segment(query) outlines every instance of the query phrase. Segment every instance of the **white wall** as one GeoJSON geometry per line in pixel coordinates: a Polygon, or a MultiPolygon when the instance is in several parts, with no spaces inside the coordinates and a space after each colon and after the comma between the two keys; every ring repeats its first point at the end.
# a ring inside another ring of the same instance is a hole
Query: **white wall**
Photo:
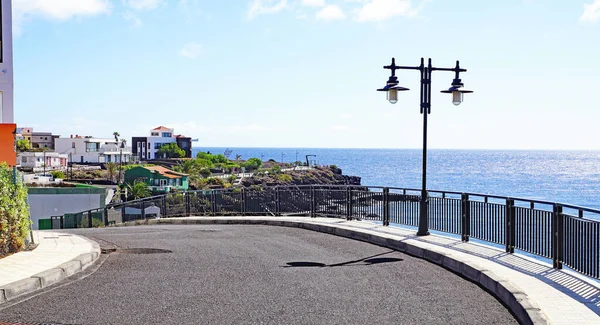
{"type": "Polygon", "coordinates": [[[12,41],[12,0],[2,0],[2,18],[2,62],[0,62],[0,123],[14,123],[13,96],[13,64],[12,41]]]}

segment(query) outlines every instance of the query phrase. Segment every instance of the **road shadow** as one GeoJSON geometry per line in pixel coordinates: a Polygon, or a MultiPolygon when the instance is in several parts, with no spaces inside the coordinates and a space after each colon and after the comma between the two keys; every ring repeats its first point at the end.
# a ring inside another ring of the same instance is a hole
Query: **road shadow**
{"type": "Polygon", "coordinates": [[[351,266],[366,266],[387,263],[392,263],[402,261],[404,260],[400,258],[388,257],[378,257],[380,256],[388,254],[395,252],[396,251],[391,251],[387,252],[378,254],[355,260],[332,264],[327,264],[318,262],[302,261],[288,262],[286,266],[280,266],[284,268],[295,267],[328,267],[351,266]]]}

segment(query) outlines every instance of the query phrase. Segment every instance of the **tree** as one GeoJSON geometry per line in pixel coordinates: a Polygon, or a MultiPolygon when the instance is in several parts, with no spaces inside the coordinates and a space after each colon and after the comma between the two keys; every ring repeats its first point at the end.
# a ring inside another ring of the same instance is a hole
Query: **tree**
{"type": "Polygon", "coordinates": [[[115,137],[115,140],[118,144],[119,140],[119,136],[120,136],[119,132],[115,132],[117,131],[113,132],[113,136],[115,137]]]}
{"type": "Polygon", "coordinates": [[[105,164],[105,167],[107,171],[109,178],[110,182],[114,181],[114,177],[117,172],[117,165],[113,162],[109,162],[105,164]]]}
{"type": "Polygon", "coordinates": [[[184,158],[185,156],[185,151],[178,147],[176,143],[169,143],[164,145],[158,150],[157,154],[160,156],[168,158],[184,158]]]}
{"type": "Polygon", "coordinates": [[[248,170],[255,170],[259,169],[262,165],[262,161],[258,158],[251,158],[246,161],[247,162],[242,163],[242,165],[241,166],[246,168],[248,170]]]}
{"type": "Polygon", "coordinates": [[[31,148],[31,143],[26,139],[19,139],[21,140],[17,140],[16,147],[17,147],[17,151],[21,152],[30,150],[31,148]]]}
{"type": "Polygon", "coordinates": [[[127,140],[124,138],[122,138],[121,141],[121,148],[126,148],[127,140]]]}
{"type": "Polygon", "coordinates": [[[138,199],[151,196],[151,192],[148,186],[145,182],[141,181],[135,181],[133,185],[129,184],[128,187],[128,194],[130,199],[138,199]]]}
{"type": "Polygon", "coordinates": [[[241,160],[242,156],[240,154],[236,154],[235,160],[237,161],[241,160]]]}

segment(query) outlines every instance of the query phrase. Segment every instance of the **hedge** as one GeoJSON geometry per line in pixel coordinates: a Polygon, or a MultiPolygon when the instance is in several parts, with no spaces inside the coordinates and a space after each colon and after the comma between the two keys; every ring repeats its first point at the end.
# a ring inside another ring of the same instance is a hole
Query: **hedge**
{"type": "Polygon", "coordinates": [[[17,181],[15,185],[15,179],[13,169],[6,166],[3,162],[0,166],[0,257],[20,251],[24,246],[26,237],[29,233],[30,225],[29,212],[29,208],[27,204],[27,188],[22,182],[17,181]]]}

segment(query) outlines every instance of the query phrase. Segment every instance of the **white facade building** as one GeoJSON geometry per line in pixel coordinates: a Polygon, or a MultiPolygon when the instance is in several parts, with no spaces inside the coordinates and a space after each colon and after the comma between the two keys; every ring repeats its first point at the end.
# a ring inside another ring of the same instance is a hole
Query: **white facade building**
{"type": "Polygon", "coordinates": [[[0,123],[14,123],[13,96],[13,62],[12,39],[12,0],[0,0],[0,23],[1,27],[0,40],[0,123]]]}
{"type": "Polygon", "coordinates": [[[31,169],[35,172],[43,170],[66,169],[68,160],[68,155],[64,154],[60,154],[56,152],[22,152],[17,155],[17,164],[23,168],[31,169]]]}
{"type": "Polygon", "coordinates": [[[142,137],[132,137],[132,147],[134,155],[141,160],[147,160],[160,159],[165,157],[160,157],[157,153],[160,148],[165,144],[174,143],[186,153],[186,157],[191,158],[191,138],[180,135],[174,135],[174,128],[169,128],[162,126],[150,130],[150,136],[142,137]]]}
{"type": "Polygon", "coordinates": [[[110,162],[119,163],[126,163],[131,161],[131,147],[126,147],[122,148],[114,138],[102,138],[84,137],[78,136],[67,138],[59,138],[55,139],[55,151],[61,154],[65,154],[69,156],[69,162],[78,163],[106,163],[110,162]]]}

